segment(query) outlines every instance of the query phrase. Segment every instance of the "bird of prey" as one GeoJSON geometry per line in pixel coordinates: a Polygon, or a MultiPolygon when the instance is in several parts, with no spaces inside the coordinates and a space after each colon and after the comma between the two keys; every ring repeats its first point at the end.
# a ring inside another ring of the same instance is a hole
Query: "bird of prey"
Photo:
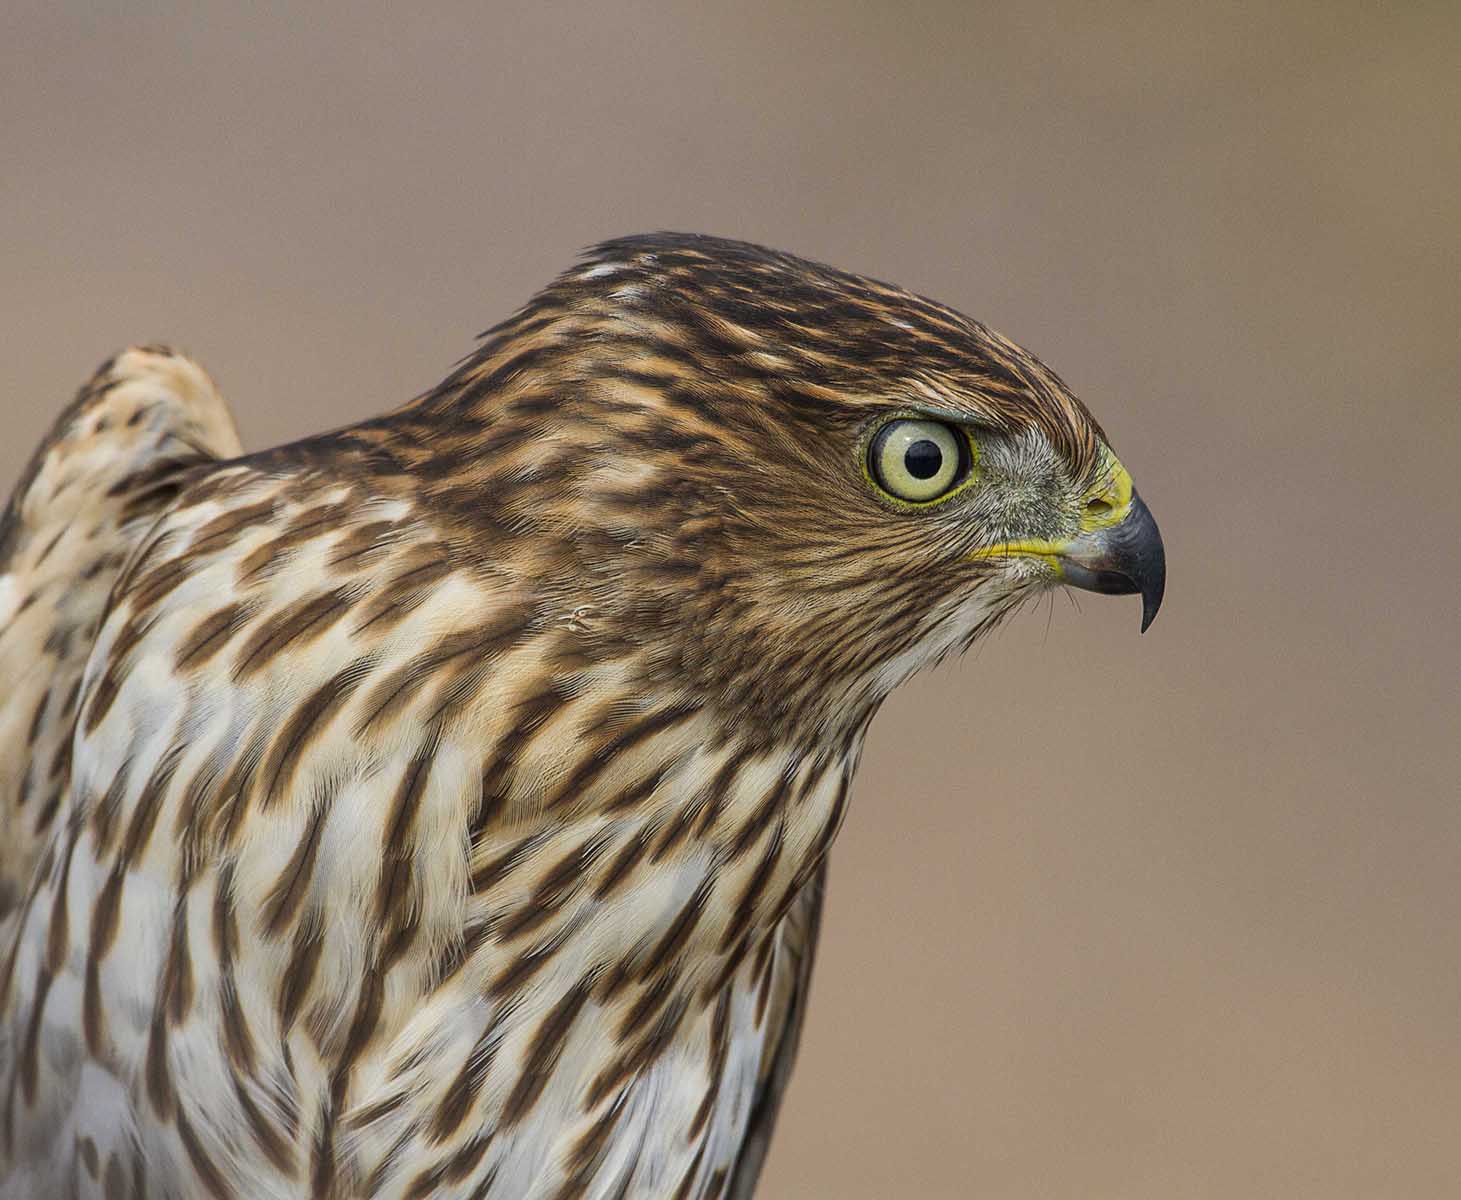
{"type": "Polygon", "coordinates": [[[1145,628],[1162,598],[1165,559],[1156,526],[1097,423],[1048,367],[978,322],[899,288],[742,242],[666,233],[603,243],[498,327],[436,388],[386,415],[260,453],[244,454],[224,402],[199,366],[162,347],[129,350],[103,366],[59,418],[15,490],[0,528],[0,1198],[746,1197],[752,1193],[789,1075],[806,1006],[826,865],[869,723],[889,691],[920,668],[967,648],[1028,599],[1059,585],[1142,595],[1145,628]]]}

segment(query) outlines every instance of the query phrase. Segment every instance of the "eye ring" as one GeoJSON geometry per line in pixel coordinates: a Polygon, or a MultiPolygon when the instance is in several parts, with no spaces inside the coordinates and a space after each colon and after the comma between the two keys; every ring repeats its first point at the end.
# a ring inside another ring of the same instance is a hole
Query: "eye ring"
{"type": "Polygon", "coordinates": [[[972,466],[971,442],[964,431],[943,422],[923,418],[899,417],[888,421],[874,433],[868,444],[866,466],[869,480],[890,498],[902,504],[923,506],[941,501],[969,477],[972,466]]]}

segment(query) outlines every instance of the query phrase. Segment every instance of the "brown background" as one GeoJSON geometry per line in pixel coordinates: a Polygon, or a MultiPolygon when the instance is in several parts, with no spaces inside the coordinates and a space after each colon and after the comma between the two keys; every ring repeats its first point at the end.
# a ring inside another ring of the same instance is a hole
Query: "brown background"
{"type": "Polygon", "coordinates": [[[763,1194],[791,1197],[1461,1197],[1461,848],[1457,603],[1461,265],[1461,10],[1455,5],[744,4],[464,5],[408,15],[404,4],[277,8],[15,4],[0,15],[0,478],[7,487],[53,412],[99,359],[130,340],[168,339],[197,353],[233,400],[248,444],[259,447],[389,407],[436,381],[472,339],[600,236],[668,227],[743,236],[904,283],[983,318],[1045,356],[1096,410],[1162,524],[1171,558],[1166,610],[1141,640],[1135,600],[1056,597],[960,663],[903,688],[878,720],[839,847],[812,1016],[763,1194]]]}

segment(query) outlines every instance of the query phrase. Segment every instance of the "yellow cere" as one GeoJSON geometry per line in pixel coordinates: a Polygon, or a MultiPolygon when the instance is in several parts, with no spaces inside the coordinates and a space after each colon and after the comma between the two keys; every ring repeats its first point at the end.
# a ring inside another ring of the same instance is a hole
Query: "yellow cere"
{"type": "Polygon", "coordinates": [[[1109,465],[1103,476],[1101,485],[1088,496],[1083,509],[1081,527],[1081,532],[1091,532],[1117,525],[1127,516],[1133,492],[1132,478],[1122,464],[1108,452],[1109,465]]]}

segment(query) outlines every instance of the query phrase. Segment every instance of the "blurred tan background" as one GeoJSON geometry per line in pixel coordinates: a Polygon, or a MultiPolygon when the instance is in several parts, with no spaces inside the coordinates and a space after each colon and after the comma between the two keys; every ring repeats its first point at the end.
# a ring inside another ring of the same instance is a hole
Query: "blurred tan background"
{"type": "Polygon", "coordinates": [[[99,360],[128,341],[168,339],[201,357],[233,402],[253,448],[384,410],[431,384],[491,325],[597,238],[664,227],[740,235],[906,284],[977,315],[1045,356],[1097,412],[1163,526],[1170,558],[1166,609],[1140,640],[1136,600],[1056,597],[968,658],[899,692],[878,720],[839,847],[809,1027],[762,1194],[768,1197],[1424,1198],[1461,1196],[1461,648],[1457,625],[1461,360],[1461,7],[1437,4],[619,4],[222,6],[10,3],[0,17],[0,481],[7,490],[53,413],[99,360]]]}

